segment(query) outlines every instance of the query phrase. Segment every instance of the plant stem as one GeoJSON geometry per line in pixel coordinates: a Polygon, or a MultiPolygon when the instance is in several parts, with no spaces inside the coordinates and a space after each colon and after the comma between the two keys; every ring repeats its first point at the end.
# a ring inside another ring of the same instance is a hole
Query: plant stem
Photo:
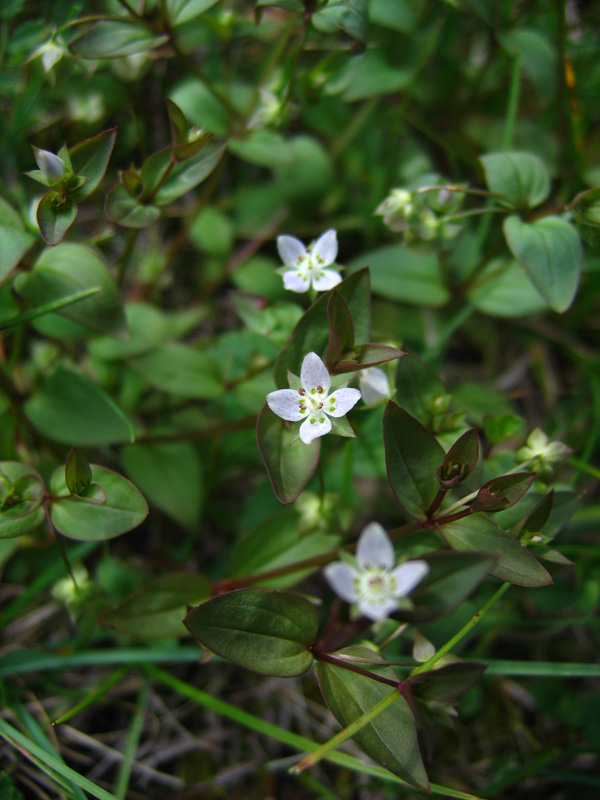
{"type": "Polygon", "coordinates": [[[501,596],[505,593],[511,584],[505,581],[494,594],[471,619],[426,662],[415,667],[410,674],[411,677],[432,669],[436,663],[471,631],[481,620],[487,613],[501,596]]]}

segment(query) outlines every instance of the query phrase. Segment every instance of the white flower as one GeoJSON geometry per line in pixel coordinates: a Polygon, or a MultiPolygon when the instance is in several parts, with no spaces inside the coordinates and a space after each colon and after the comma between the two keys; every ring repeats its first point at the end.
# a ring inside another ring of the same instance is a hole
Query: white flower
{"type": "Polygon", "coordinates": [[[44,176],[51,185],[59,181],[66,175],[66,167],[64,161],[58,156],[46,150],[35,148],[35,155],[36,161],[40,169],[44,176]]]}
{"type": "Polygon", "coordinates": [[[359,381],[360,389],[363,401],[367,406],[373,406],[377,405],[391,396],[387,374],[382,369],[375,367],[371,367],[360,371],[359,376],[359,381]]]}
{"type": "Polygon", "coordinates": [[[550,441],[548,436],[539,428],[535,428],[531,433],[527,440],[526,445],[518,450],[516,454],[516,458],[517,462],[532,461],[531,467],[540,471],[548,471],[557,466],[565,462],[573,452],[571,448],[559,441],[550,441]]]}
{"type": "Polygon", "coordinates": [[[297,389],[284,389],[271,392],[266,399],[269,408],[282,419],[293,422],[303,421],[299,431],[300,438],[306,444],[310,444],[313,440],[330,432],[332,428],[330,417],[343,417],[360,400],[361,394],[359,390],[351,388],[341,388],[330,394],[331,380],[329,373],[324,363],[316,353],[310,352],[304,357],[301,369],[301,387],[297,389]]]}
{"type": "Polygon", "coordinates": [[[277,241],[278,252],[285,266],[281,270],[285,289],[299,293],[306,292],[311,286],[318,291],[327,291],[337,285],[341,280],[341,275],[334,270],[326,268],[334,263],[338,253],[337,235],[335,229],[330,229],[320,236],[314,244],[307,247],[297,238],[287,235],[278,236],[277,241]]]}
{"type": "Polygon", "coordinates": [[[410,561],[395,568],[396,557],[392,543],[384,529],[379,523],[373,522],[364,529],[358,541],[356,552],[357,568],[345,562],[333,562],[325,568],[325,576],[336,593],[343,599],[350,603],[356,603],[362,614],[374,620],[382,620],[398,607],[398,600],[409,594],[429,571],[429,565],[423,560],[410,561]]]}

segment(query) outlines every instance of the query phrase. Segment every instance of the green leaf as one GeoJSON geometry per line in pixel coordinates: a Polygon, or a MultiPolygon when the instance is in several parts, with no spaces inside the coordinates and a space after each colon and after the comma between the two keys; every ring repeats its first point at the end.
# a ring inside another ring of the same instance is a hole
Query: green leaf
{"type": "Polygon", "coordinates": [[[502,580],[521,586],[538,587],[553,583],[548,573],[528,550],[512,535],[501,528],[482,512],[443,525],[440,532],[449,546],[458,551],[473,551],[494,556],[496,562],[490,574],[502,580]]]}
{"type": "Polygon", "coordinates": [[[293,153],[288,143],[281,134],[266,130],[252,131],[243,139],[229,138],[227,145],[229,151],[246,162],[267,167],[278,167],[289,165],[293,162],[293,153]]]}
{"type": "Polygon", "coordinates": [[[52,440],[67,444],[90,445],[114,444],[131,441],[131,427],[122,412],[105,392],[86,377],[65,367],[59,366],[44,379],[40,387],[36,389],[25,405],[25,414],[35,428],[52,440]]]}
{"type": "Polygon", "coordinates": [[[147,158],[142,167],[140,173],[140,178],[145,187],[144,192],[144,199],[148,199],[164,178],[171,167],[173,162],[173,149],[170,145],[155,152],[147,158]]]}
{"type": "Polygon", "coordinates": [[[541,499],[511,531],[514,535],[518,535],[523,529],[529,533],[537,533],[542,531],[550,516],[554,502],[554,488],[541,498],[541,499]]]}
{"type": "Polygon", "coordinates": [[[170,22],[174,26],[183,24],[193,19],[202,14],[218,2],[218,0],[167,0],[166,7],[170,22]]]}
{"type": "Polygon", "coordinates": [[[550,36],[532,28],[520,28],[507,33],[500,33],[498,39],[502,47],[511,55],[519,54],[523,71],[534,84],[536,92],[536,100],[540,101],[546,105],[552,101],[556,93],[558,70],[558,59],[556,50],[551,41],[550,36]]]}
{"type": "Polygon", "coordinates": [[[97,337],[89,343],[89,351],[91,356],[106,361],[117,361],[141,355],[155,349],[165,341],[170,335],[169,323],[164,313],[155,306],[145,302],[132,302],[125,307],[125,316],[129,335],[128,339],[113,337],[97,337]]]}
{"type": "Polygon", "coordinates": [[[32,271],[18,275],[14,285],[17,292],[35,305],[66,299],[79,292],[98,287],[100,291],[78,302],[59,309],[56,313],[89,329],[103,333],[120,334],[127,330],[123,306],[118,288],[103,261],[94,250],[78,244],[64,243],[54,248],[43,250],[32,271]]]}
{"type": "Polygon", "coordinates": [[[307,446],[298,437],[297,432],[271,411],[265,403],[257,420],[257,441],[259,450],[276,496],[281,503],[289,504],[295,500],[313,476],[320,457],[320,439],[315,439],[307,446]]]}
{"type": "Polygon", "coordinates": [[[151,502],[189,530],[194,530],[198,524],[204,496],[201,463],[197,451],[192,444],[185,442],[162,442],[158,443],[137,444],[124,448],[121,453],[121,460],[126,473],[148,498],[151,502]]]}
{"type": "Polygon", "coordinates": [[[42,505],[45,494],[45,488],[43,480],[34,469],[23,463],[11,461],[1,461],[0,466],[0,487],[2,499],[0,511],[0,539],[7,539],[26,534],[36,529],[44,521],[45,515],[42,505]]]}
{"type": "Polygon", "coordinates": [[[360,42],[366,42],[368,29],[368,9],[366,0],[329,0],[325,8],[312,15],[312,22],[316,29],[325,33],[331,33],[341,30],[360,42]]]}
{"type": "Polygon", "coordinates": [[[17,212],[4,200],[0,197],[0,252],[2,256],[0,263],[0,283],[6,279],[32,246],[35,240],[31,234],[23,230],[23,224],[17,212]]]}
{"type": "Polygon", "coordinates": [[[152,351],[131,359],[129,363],[134,370],[140,374],[147,383],[155,388],[180,397],[203,399],[211,399],[220,396],[223,392],[217,364],[209,355],[191,346],[177,343],[167,343],[152,351]]]}
{"type": "Polygon", "coordinates": [[[72,494],[77,495],[82,495],[92,482],[92,471],[88,459],[77,447],[73,446],[68,454],[65,466],[65,479],[67,487],[72,494]]]}
{"type": "Polygon", "coordinates": [[[400,244],[382,247],[364,254],[350,263],[349,269],[353,270],[359,266],[369,265],[373,292],[383,298],[419,306],[438,307],[449,301],[450,295],[445,286],[442,270],[435,254],[430,252],[417,252],[400,244]]]}
{"type": "Polygon", "coordinates": [[[171,132],[172,147],[186,143],[188,139],[190,125],[184,113],[174,101],[169,98],[166,100],[170,126],[171,132]]]}
{"type": "Polygon", "coordinates": [[[403,357],[407,353],[391,346],[369,343],[366,344],[355,346],[352,353],[355,357],[354,361],[341,360],[336,363],[335,367],[331,370],[332,374],[338,374],[358,371],[403,357]]]}
{"type": "MultiPolygon", "coordinates": [[[[316,667],[316,675],[325,701],[344,729],[392,693],[397,692],[398,698],[353,737],[367,755],[413,786],[428,791],[429,784],[419,749],[414,717],[406,700],[396,689],[349,670],[324,661],[319,661],[316,667]]],[[[365,647],[353,646],[340,651],[336,656],[346,656],[345,660],[351,661],[350,655],[360,658],[373,657],[373,651],[365,647]]],[[[368,665],[369,671],[390,680],[399,681],[391,667],[368,665]]]]}
{"type": "Polygon", "coordinates": [[[535,478],[536,472],[522,472],[501,476],[487,481],[481,488],[477,496],[471,505],[471,511],[485,511],[489,512],[500,511],[516,504],[531,486],[535,478]]]}
{"type": "Polygon", "coordinates": [[[82,142],[69,149],[69,153],[75,174],[79,177],[85,177],[86,181],[77,189],[69,195],[70,199],[77,203],[88,197],[97,188],[105,174],[116,139],[116,128],[112,128],[82,142]]]}
{"type": "MultiPolygon", "coordinates": [[[[438,552],[425,556],[430,569],[425,577],[411,594],[413,609],[402,609],[394,614],[395,618],[415,624],[437,619],[451,612],[463,602],[479,585],[489,573],[495,561],[492,557],[470,553],[438,552]]],[[[416,544],[422,539],[423,531],[418,531],[418,537],[413,540],[416,544]]]]}
{"type": "Polygon", "coordinates": [[[196,156],[176,164],[171,171],[167,178],[154,197],[155,205],[162,206],[167,205],[193,189],[208,177],[217,166],[225,151],[225,144],[210,143],[196,156]]]}
{"type": "Polygon", "coordinates": [[[446,393],[444,384],[431,367],[419,358],[416,354],[409,352],[398,365],[396,376],[396,386],[398,399],[403,408],[425,425],[431,418],[432,405],[437,398],[443,397],[446,393]]]}
{"type": "Polygon", "coordinates": [[[531,223],[523,223],[518,216],[512,215],[504,221],[503,227],[505,238],[512,253],[527,274],[538,291],[554,311],[563,312],[570,306],[578,287],[583,257],[581,242],[574,228],[567,221],[555,216],[548,216],[531,223]]]}
{"type": "Polygon", "coordinates": [[[389,401],[384,414],[383,427],[387,474],[393,491],[399,502],[411,516],[422,520],[427,518],[426,511],[431,505],[439,490],[435,472],[444,460],[445,452],[436,439],[418,420],[396,404],[389,401]]]}
{"type": "Polygon", "coordinates": [[[239,589],[213,598],[192,609],[184,621],[187,628],[201,644],[217,654],[246,668],[262,674],[286,677],[301,675],[311,667],[313,658],[308,646],[314,642],[318,628],[318,616],[315,608],[306,598],[293,593],[267,589],[239,589]]]}
{"type": "Polygon", "coordinates": [[[168,41],[168,34],[155,34],[152,30],[137,22],[125,19],[121,20],[113,20],[105,19],[95,24],[86,32],[69,45],[74,55],[87,59],[116,58],[149,51],[164,44],[168,41]]]}
{"type": "Polygon", "coordinates": [[[160,209],[154,205],[141,203],[138,199],[130,195],[123,184],[119,184],[106,196],[105,211],[110,220],[125,227],[134,228],[143,228],[152,225],[160,216],[160,209]]]}
{"type": "Polygon", "coordinates": [[[522,152],[504,152],[488,154],[480,157],[489,190],[507,201],[509,205],[518,208],[533,208],[541,204],[548,197],[550,190],[550,176],[546,166],[540,158],[532,153],[522,152]]]}
{"type": "Polygon", "coordinates": [[[98,465],[92,464],[92,480],[105,492],[106,500],[102,503],[92,502],[88,499],[70,494],[66,482],[64,467],[59,467],[53,474],[50,485],[53,495],[63,497],[52,501],[51,508],[52,523],[58,531],[69,538],[84,541],[101,541],[114,538],[138,526],[148,514],[148,506],[142,495],[133,484],[119,474],[98,465]]]}
{"type": "Polygon", "coordinates": [[[466,479],[472,472],[477,462],[479,453],[479,446],[478,429],[474,427],[465,432],[451,447],[446,455],[442,466],[438,469],[437,476],[442,488],[449,489],[466,479]]]}
{"type": "Polygon", "coordinates": [[[380,50],[374,49],[355,57],[355,63],[350,65],[342,96],[343,100],[348,103],[388,94],[399,92],[407,88],[414,79],[414,75],[411,71],[390,65],[385,58],[380,50]]]}
{"type": "Polygon", "coordinates": [[[467,295],[469,301],[480,311],[491,316],[504,317],[511,317],[528,316],[547,309],[547,303],[541,296],[517,262],[511,258],[503,257],[491,260],[482,271],[473,287],[467,295]]]}
{"type": "Polygon", "coordinates": [[[178,573],[158,578],[148,583],[129,596],[114,608],[100,614],[99,621],[103,624],[120,632],[139,638],[147,639],[176,638],[189,635],[183,623],[188,606],[197,604],[211,595],[211,583],[205,576],[189,573],[178,573]]]}
{"type": "Polygon", "coordinates": [[[470,662],[457,661],[452,663],[446,663],[434,669],[423,672],[408,679],[415,696],[427,700],[434,700],[440,702],[446,701],[459,696],[474,686],[480,679],[486,669],[486,665],[470,662]]]}
{"type": "Polygon", "coordinates": [[[36,216],[42,237],[47,244],[52,246],[58,244],[64,237],[75,221],[78,212],[76,204],[69,199],[64,199],[61,194],[55,191],[50,191],[43,196],[39,203],[36,216]]]}
{"type": "Polygon", "coordinates": [[[415,27],[417,20],[417,12],[412,6],[409,0],[371,0],[369,4],[369,18],[370,22],[402,33],[410,33],[415,27]]]}
{"type": "Polygon", "coordinates": [[[327,305],[327,313],[329,328],[329,337],[326,364],[330,372],[341,358],[344,351],[352,347],[354,343],[354,328],[351,315],[347,304],[340,293],[332,289],[327,305]]]}
{"type": "MultiPolygon", "coordinates": [[[[230,564],[229,574],[232,579],[250,575],[255,575],[285,566],[332,551],[342,541],[340,536],[319,531],[299,535],[299,516],[289,508],[263,522],[242,538],[234,548],[230,564]]],[[[318,568],[317,566],[262,582],[261,586],[272,588],[285,588],[301,581],[318,568]]]]}
{"type": "MultiPolygon", "coordinates": [[[[288,388],[287,370],[298,374],[304,356],[309,352],[315,352],[324,359],[326,355],[329,338],[329,323],[327,308],[331,292],[324,292],[300,319],[280,352],[275,366],[274,377],[277,388],[288,388]]],[[[352,274],[335,287],[335,291],[341,295],[349,309],[354,327],[355,338],[360,342],[370,337],[371,316],[369,274],[368,269],[362,269],[352,274]]]]}

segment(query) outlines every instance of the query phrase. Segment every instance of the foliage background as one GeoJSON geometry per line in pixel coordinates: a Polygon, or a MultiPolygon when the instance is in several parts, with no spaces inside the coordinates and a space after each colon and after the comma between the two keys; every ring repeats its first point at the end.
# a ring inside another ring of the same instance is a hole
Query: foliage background
{"type": "MultiPolygon", "coordinates": [[[[34,167],[31,145],[54,152],[117,126],[117,139],[103,183],[79,208],[77,220],[55,252],[64,264],[73,245],[94,246],[119,287],[120,299],[97,331],[56,313],[3,333],[1,459],[32,464],[47,482],[75,443],[95,462],[128,476],[150,500],[151,513],[141,526],[110,542],[62,542],[80,588],[74,590],[53,532],[43,527],[22,537],[0,540],[2,583],[1,718],[28,739],[19,743],[2,727],[0,796],[81,797],[74,772],[119,797],[389,797],[419,793],[331,763],[292,778],[288,731],[321,742],[338,730],[311,679],[264,679],[222,662],[198,666],[199,651],[177,626],[187,602],[200,600],[204,589],[197,584],[163,622],[167,638],[141,640],[139,619],[108,628],[97,620],[143,584],[184,571],[222,580],[249,558],[248,536],[260,526],[265,538],[312,525],[322,536],[351,536],[375,516],[392,528],[400,517],[386,479],[379,409],[353,415],[357,432],[350,479],[345,441],[323,442],[322,466],[330,510],[314,519],[319,478],[308,486],[309,494],[285,511],[274,496],[256,447],[254,421],[273,383],[273,360],[307,304],[282,290],[275,237],[284,231],[308,242],[330,227],[339,231],[339,262],[351,270],[370,264],[373,294],[373,340],[392,343],[419,355],[445,383],[420,381],[432,425],[447,446],[464,423],[481,426],[492,468],[511,469],[515,453],[536,426],[575,449],[569,465],[553,477],[558,488],[585,494],[585,502],[559,537],[560,549],[576,566],[553,568],[554,586],[531,590],[512,587],[465,645],[464,656],[491,664],[481,683],[464,696],[453,730],[441,728],[429,772],[434,782],[485,797],[596,798],[600,697],[597,674],[598,622],[597,469],[592,462],[600,431],[598,360],[598,248],[594,227],[579,225],[585,253],[578,295],[564,315],[553,313],[517,269],[478,295],[475,278],[492,259],[510,259],[496,215],[472,216],[457,238],[405,243],[373,213],[392,188],[420,180],[485,187],[480,155],[512,149],[540,155],[553,177],[548,205],[561,210],[579,193],[598,184],[599,13],[594,4],[545,0],[530,2],[370,0],[368,28],[318,29],[308,15],[267,4],[257,25],[254,3],[220,1],[166,33],[160,29],[162,3],[131,4],[156,25],[157,43],[125,58],[86,58],[77,20],[87,15],[125,14],[122,2],[7,2],[0,9],[1,194],[33,238],[0,289],[1,320],[42,302],[18,290],[43,248],[33,214],[41,193],[23,173],[34,167]],[[125,171],[170,143],[167,97],[228,148],[216,169],[201,184],[161,208],[160,219],[143,228],[123,228],[106,217],[105,198],[125,171]],[[62,368],[84,376],[108,401],[89,419],[90,394],[77,404],[62,368]],[[133,337],[127,342],[110,335],[122,301],[133,337]],[[266,103],[258,88],[269,88],[277,101],[271,115],[250,119],[266,103]],[[93,702],[59,726],[48,725],[96,691],[93,702]],[[47,71],[42,58],[49,41],[61,55],[47,71]],[[122,414],[137,430],[133,446],[122,414]]],[[[419,629],[439,647],[493,594],[487,582],[456,611],[419,629]]],[[[308,594],[323,594],[323,581],[317,573],[302,586],[308,594]]],[[[252,568],[259,572],[274,560],[264,555],[252,568]]],[[[410,653],[411,642],[400,640],[398,654],[410,653]]]]}

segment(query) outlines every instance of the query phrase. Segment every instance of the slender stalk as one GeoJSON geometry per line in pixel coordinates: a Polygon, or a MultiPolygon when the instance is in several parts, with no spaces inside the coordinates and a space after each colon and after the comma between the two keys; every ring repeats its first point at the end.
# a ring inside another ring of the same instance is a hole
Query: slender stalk
{"type": "Polygon", "coordinates": [[[521,63],[521,57],[520,53],[516,53],[513,61],[505,121],[501,145],[501,150],[510,150],[514,133],[518,109],[520,89],[521,63]]]}
{"type": "Polygon", "coordinates": [[[138,695],[136,709],[128,733],[123,755],[123,759],[120,764],[115,787],[115,796],[121,800],[125,800],[128,790],[131,773],[143,726],[150,695],[150,682],[148,680],[142,687],[138,695]]]}
{"type": "Polygon", "coordinates": [[[338,658],[328,653],[322,652],[316,648],[309,647],[315,659],[327,662],[339,667],[356,673],[373,680],[395,688],[398,686],[399,681],[386,678],[363,668],[359,667],[347,660],[338,658]]]}
{"type": "Polygon", "coordinates": [[[507,590],[512,585],[506,581],[471,619],[427,661],[419,665],[412,670],[411,677],[432,669],[437,662],[448,652],[466,636],[470,633],[473,629],[507,590]]]}

